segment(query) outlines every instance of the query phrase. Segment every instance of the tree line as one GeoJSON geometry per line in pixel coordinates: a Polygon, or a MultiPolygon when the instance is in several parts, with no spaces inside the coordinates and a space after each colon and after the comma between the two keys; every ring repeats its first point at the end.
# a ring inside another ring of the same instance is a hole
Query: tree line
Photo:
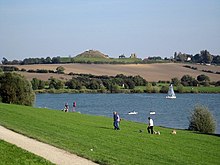
{"type": "Polygon", "coordinates": [[[184,87],[191,86],[191,87],[204,86],[220,86],[220,81],[215,82],[211,82],[209,77],[203,74],[199,75],[196,79],[189,75],[185,75],[180,79],[176,78],[172,78],[171,81],[167,81],[149,82],[144,79],[140,76],[126,76],[122,74],[119,74],[115,76],[98,76],[87,74],[82,74],[73,76],[70,80],[63,81],[52,77],[47,81],[43,81],[35,78],[33,78],[31,82],[34,90],[47,88],[48,89],[73,89],[78,91],[82,91],[86,92],[87,89],[101,93],[121,93],[125,92],[140,93],[144,92],[147,93],[168,93],[168,86],[164,84],[172,83],[176,88],[175,92],[184,93],[184,87]],[[140,90],[134,88],[138,86],[142,86],[146,89],[140,90]],[[157,84],[163,84],[161,87],[157,84]]]}
{"type": "Polygon", "coordinates": [[[148,63],[163,62],[183,62],[198,63],[211,64],[215,64],[219,65],[220,63],[220,55],[214,55],[210,54],[208,50],[203,50],[196,54],[195,55],[178,52],[174,52],[174,57],[169,58],[165,57],[164,60],[162,57],[158,56],[151,56],[146,58],[142,60],[142,59],[132,61],[120,60],[121,61],[115,60],[99,60],[93,61],[88,59],[80,58],[80,59],[73,57],[64,57],[56,56],[58,57],[34,58],[26,58],[23,60],[14,60],[10,61],[8,60],[4,57],[2,61],[3,66],[4,65],[19,65],[38,64],[52,64],[71,63],[85,63],[89,64],[93,63],[98,64],[118,64],[137,63],[144,64],[148,63]]]}
{"type": "Polygon", "coordinates": [[[136,85],[137,86],[144,86],[148,83],[145,79],[140,76],[126,76],[122,74],[119,74],[115,76],[97,76],[89,74],[81,74],[76,76],[76,75],[72,77],[72,79],[64,81],[59,79],[57,79],[52,77],[47,81],[40,80],[36,78],[33,78],[31,82],[34,90],[41,89],[43,89],[47,87],[49,89],[65,89],[63,88],[69,89],[82,90],[84,89],[97,90],[100,92],[106,92],[117,93],[121,92],[122,89],[134,89],[136,85]]]}
{"type": "Polygon", "coordinates": [[[175,52],[174,55],[174,60],[180,62],[187,62],[196,63],[213,64],[218,64],[219,66],[220,62],[220,56],[218,55],[214,56],[216,55],[212,55],[206,50],[201,50],[203,51],[199,51],[201,52],[194,55],[192,55],[184,53],[178,52],[180,53],[175,52]]]}

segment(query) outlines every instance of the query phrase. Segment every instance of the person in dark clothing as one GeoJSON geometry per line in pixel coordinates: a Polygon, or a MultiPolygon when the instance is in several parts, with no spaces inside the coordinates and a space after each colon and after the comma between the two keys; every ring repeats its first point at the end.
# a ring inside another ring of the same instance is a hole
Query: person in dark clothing
{"type": "Polygon", "coordinates": [[[120,130],[119,126],[120,118],[117,112],[113,112],[113,125],[115,130],[120,130]]]}

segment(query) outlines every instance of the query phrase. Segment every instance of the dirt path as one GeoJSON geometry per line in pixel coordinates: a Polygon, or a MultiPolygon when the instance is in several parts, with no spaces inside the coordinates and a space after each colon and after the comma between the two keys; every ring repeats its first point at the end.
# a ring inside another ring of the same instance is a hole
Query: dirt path
{"type": "Polygon", "coordinates": [[[26,150],[42,157],[52,162],[53,163],[61,165],[96,165],[93,162],[86,159],[82,158],[78,156],[65,151],[49,145],[38,141],[27,137],[20,134],[16,133],[1,126],[0,127],[0,139],[15,145],[26,150]]]}

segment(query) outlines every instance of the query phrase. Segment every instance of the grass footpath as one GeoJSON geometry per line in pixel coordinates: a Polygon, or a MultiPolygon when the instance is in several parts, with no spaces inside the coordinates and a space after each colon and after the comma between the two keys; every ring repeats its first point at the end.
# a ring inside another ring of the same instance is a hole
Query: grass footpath
{"type": "Polygon", "coordinates": [[[66,113],[65,112],[34,108],[25,106],[2,104],[1,102],[0,107],[0,125],[4,126],[15,131],[63,149],[102,164],[136,165],[141,164],[207,164],[220,164],[220,137],[212,135],[199,134],[184,130],[177,130],[177,135],[170,135],[171,129],[159,127],[155,127],[155,129],[160,131],[162,135],[153,135],[146,133],[146,124],[132,122],[123,120],[121,123],[121,131],[116,131],[112,129],[112,119],[105,117],[87,115],[76,113],[66,113]],[[144,130],[145,131],[139,134],[139,129],[144,130]]]}
{"type": "Polygon", "coordinates": [[[50,162],[40,157],[26,151],[16,146],[6,142],[2,140],[0,140],[0,164],[5,165],[17,165],[21,164],[26,165],[33,165],[37,164],[46,165],[53,165],[50,162]]]}

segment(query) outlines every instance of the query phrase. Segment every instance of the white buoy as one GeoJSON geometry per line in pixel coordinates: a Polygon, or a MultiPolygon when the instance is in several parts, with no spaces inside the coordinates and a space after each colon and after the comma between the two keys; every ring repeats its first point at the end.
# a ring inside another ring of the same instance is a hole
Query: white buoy
{"type": "Polygon", "coordinates": [[[152,115],[154,115],[157,114],[153,111],[150,111],[151,116],[152,115]]]}

